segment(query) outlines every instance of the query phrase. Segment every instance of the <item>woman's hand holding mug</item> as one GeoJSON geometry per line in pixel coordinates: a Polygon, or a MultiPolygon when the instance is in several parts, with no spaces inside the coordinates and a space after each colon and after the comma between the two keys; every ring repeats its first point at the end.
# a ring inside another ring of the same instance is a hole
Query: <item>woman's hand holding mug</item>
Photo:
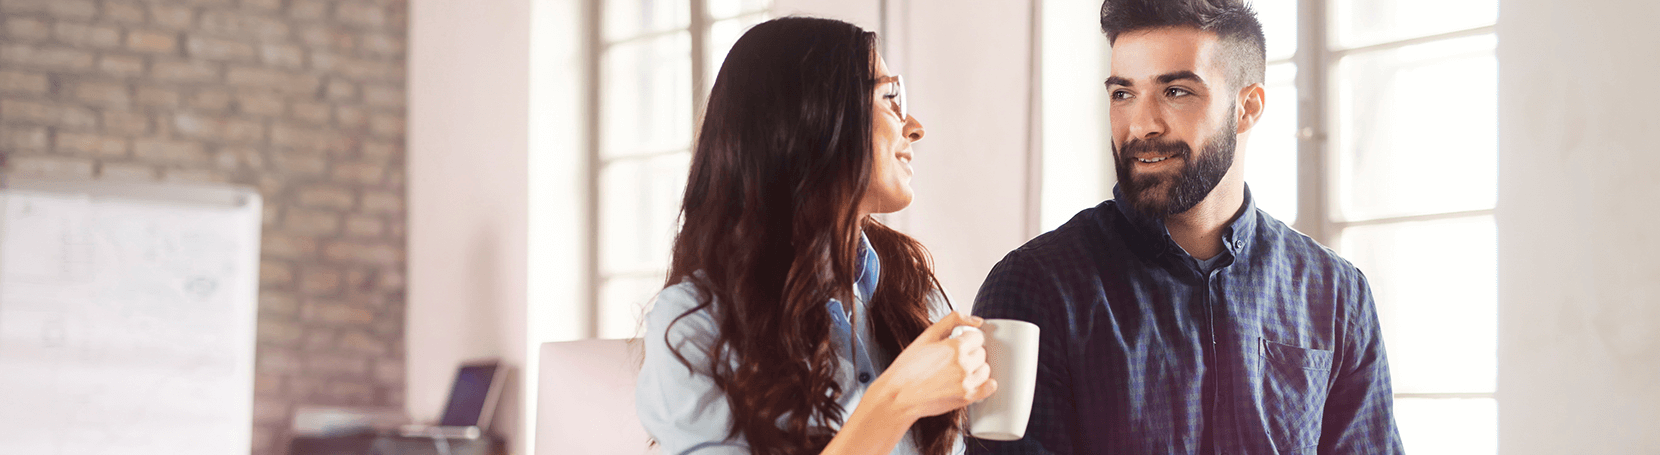
{"type": "Polygon", "coordinates": [[[942,414],[968,405],[990,396],[997,388],[996,380],[990,380],[990,367],[986,362],[985,337],[978,328],[983,322],[983,318],[952,312],[928,328],[898,355],[886,371],[871,387],[870,395],[891,397],[893,407],[911,420],[942,414]]]}

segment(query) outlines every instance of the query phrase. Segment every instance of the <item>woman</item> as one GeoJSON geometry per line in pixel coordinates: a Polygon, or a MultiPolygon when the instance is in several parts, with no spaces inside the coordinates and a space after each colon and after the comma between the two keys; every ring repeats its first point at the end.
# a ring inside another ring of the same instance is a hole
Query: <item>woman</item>
{"type": "Polygon", "coordinates": [[[978,331],[949,336],[957,325],[978,326],[981,320],[950,311],[934,278],[927,252],[916,241],[875,221],[870,214],[898,211],[911,203],[911,143],[923,138],[922,126],[905,112],[902,87],[875,50],[876,35],[840,21],[790,17],[758,24],[735,43],[716,78],[693,156],[669,278],[646,320],[645,359],[635,391],[639,416],[665,454],[703,453],[898,453],[943,454],[960,451],[962,408],[994,392],[978,331]]]}

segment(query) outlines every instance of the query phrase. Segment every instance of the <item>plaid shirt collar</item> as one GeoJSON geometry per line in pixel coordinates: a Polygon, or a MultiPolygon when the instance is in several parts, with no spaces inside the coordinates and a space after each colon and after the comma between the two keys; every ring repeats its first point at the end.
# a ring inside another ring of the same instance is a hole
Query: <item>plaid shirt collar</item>
{"type": "MultiPolygon", "coordinates": [[[[1173,239],[1163,221],[1140,214],[1127,201],[1120,185],[1114,185],[1113,192],[1116,209],[1129,221],[1128,225],[1135,227],[1134,232],[1142,241],[1132,243],[1132,248],[1148,257],[1156,257],[1165,254],[1192,259],[1173,239]]],[[[1223,242],[1225,250],[1234,257],[1238,257],[1248,250],[1254,239],[1259,216],[1248,183],[1244,188],[1244,200],[1240,210],[1224,231],[1223,242]]]]}

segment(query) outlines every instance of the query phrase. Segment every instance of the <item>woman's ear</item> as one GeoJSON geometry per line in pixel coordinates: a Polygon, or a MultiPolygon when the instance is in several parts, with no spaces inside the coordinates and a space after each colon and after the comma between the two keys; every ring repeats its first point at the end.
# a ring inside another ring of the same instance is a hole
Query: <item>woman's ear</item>
{"type": "Polygon", "coordinates": [[[1238,118],[1236,134],[1242,134],[1251,130],[1260,119],[1262,115],[1265,103],[1265,89],[1261,83],[1253,83],[1242,89],[1238,95],[1240,101],[1238,105],[1236,114],[1238,118]]]}

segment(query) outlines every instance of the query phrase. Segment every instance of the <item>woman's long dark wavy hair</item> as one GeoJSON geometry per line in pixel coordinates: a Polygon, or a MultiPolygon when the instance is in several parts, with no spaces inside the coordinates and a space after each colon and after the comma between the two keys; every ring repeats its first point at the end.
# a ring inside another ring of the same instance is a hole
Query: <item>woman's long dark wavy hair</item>
{"type": "MultiPolygon", "coordinates": [[[[702,294],[701,304],[681,317],[713,306],[720,333],[709,354],[714,381],[728,399],[734,420],[730,436],[742,436],[756,454],[817,454],[828,444],[846,411],[839,406],[838,364],[826,302],[832,298],[851,303],[859,235],[863,232],[882,261],[878,287],[871,297],[869,318],[878,347],[896,355],[929,325],[929,296],[940,290],[927,251],[913,239],[857,212],[871,177],[876,35],[844,21],[789,16],[760,24],[745,33],[731,49],[715,81],[695,147],[681,213],[683,225],[675,240],[667,287],[690,280],[702,294]]],[[[919,420],[909,431],[924,454],[944,454],[952,448],[964,414],[960,410],[919,420]]]]}

